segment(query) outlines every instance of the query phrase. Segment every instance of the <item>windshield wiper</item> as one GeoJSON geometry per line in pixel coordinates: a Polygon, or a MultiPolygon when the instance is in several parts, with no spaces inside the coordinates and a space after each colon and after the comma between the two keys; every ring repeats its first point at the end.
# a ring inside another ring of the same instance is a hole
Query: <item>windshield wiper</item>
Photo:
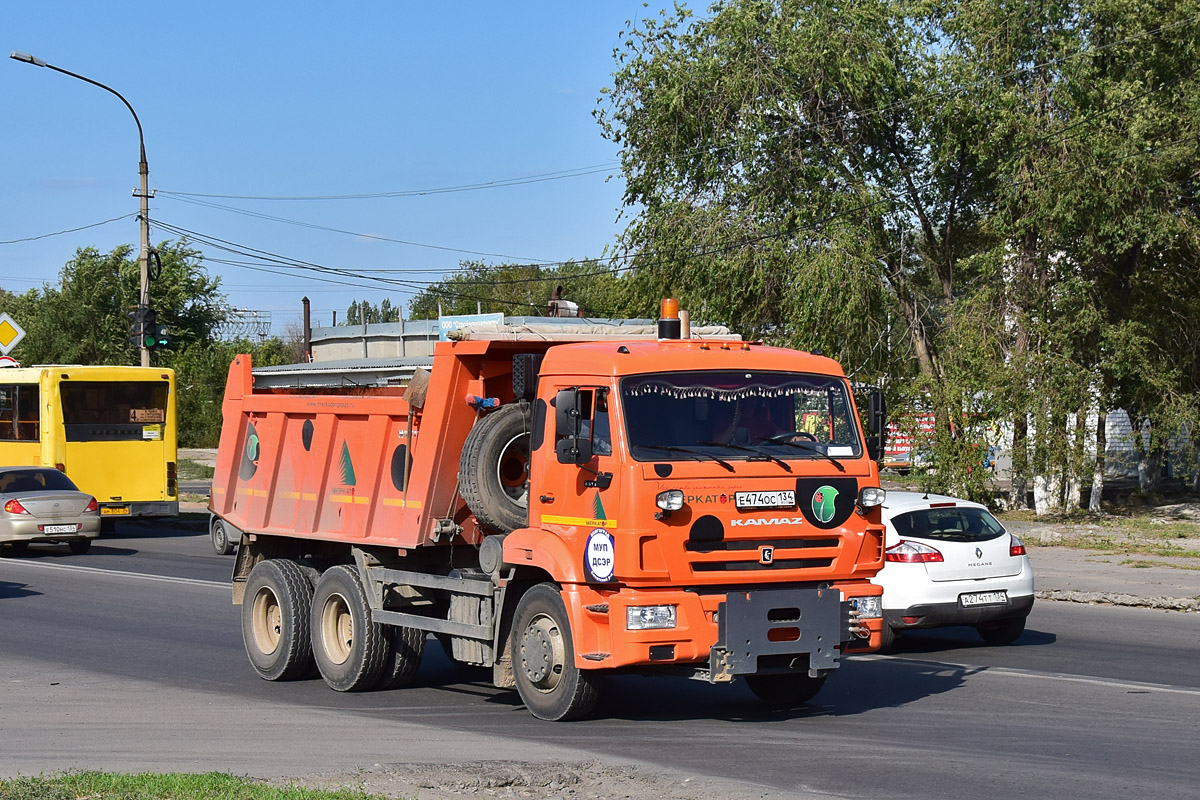
{"type": "Polygon", "coordinates": [[[725,447],[740,451],[754,453],[756,456],[746,460],[769,460],[779,465],[787,472],[792,472],[792,468],[784,461],[760,449],[732,443],[721,443],[713,441],[706,441],[698,443],[704,446],[721,447],[725,447]]]}
{"type": "Polygon", "coordinates": [[[698,456],[700,460],[708,459],[716,462],[728,471],[733,472],[735,471],[734,467],[726,461],[714,455],[701,450],[691,448],[676,446],[650,445],[645,444],[641,445],[635,445],[636,447],[661,450],[671,452],[678,452],[698,456]]]}
{"type": "Polygon", "coordinates": [[[814,444],[809,444],[788,439],[787,437],[794,437],[797,432],[792,432],[770,437],[757,437],[757,441],[761,441],[800,449],[821,456],[829,461],[841,472],[845,472],[844,466],[836,459],[827,453],[822,451],[814,444]]]}

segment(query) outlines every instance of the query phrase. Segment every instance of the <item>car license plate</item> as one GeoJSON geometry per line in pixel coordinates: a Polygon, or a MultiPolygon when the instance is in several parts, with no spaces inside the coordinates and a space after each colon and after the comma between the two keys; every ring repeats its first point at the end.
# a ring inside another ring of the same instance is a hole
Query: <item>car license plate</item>
{"type": "Polygon", "coordinates": [[[53,525],[47,525],[43,526],[43,533],[53,534],[74,533],[78,530],[77,525],[73,524],[57,524],[53,525]]]}
{"type": "Polygon", "coordinates": [[[102,516],[128,516],[130,513],[130,506],[102,506],[100,512],[102,516]]]}
{"type": "Polygon", "coordinates": [[[990,605],[1002,605],[1007,603],[1007,595],[1005,591],[993,591],[989,592],[981,592],[964,594],[960,595],[960,602],[962,606],[967,607],[990,605]]]}
{"type": "Polygon", "coordinates": [[[735,493],[735,505],[739,509],[794,508],[796,503],[794,490],[782,490],[778,491],[747,491],[735,493]]]}

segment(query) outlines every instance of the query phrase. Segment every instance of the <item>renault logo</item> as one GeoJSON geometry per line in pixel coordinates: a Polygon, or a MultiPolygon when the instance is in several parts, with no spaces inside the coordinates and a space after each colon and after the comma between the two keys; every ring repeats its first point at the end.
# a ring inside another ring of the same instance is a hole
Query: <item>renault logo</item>
{"type": "Polygon", "coordinates": [[[761,564],[768,565],[773,563],[773,546],[761,546],[759,549],[759,561],[761,564]]]}
{"type": "Polygon", "coordinates": [[[977,547],[975,551],[975,554],[977,558],[982,558],[983,554],[983,552],[981,548],[977,547]]]}

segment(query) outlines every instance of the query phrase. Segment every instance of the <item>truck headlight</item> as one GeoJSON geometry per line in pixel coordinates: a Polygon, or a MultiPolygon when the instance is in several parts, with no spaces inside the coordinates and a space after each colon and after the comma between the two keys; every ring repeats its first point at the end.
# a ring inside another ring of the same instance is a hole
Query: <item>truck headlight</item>
{"type": "Polygon", "coordinates": [[[882,505],[886,497],[886,491],[879,487],[863,487],[860,491],[857,503],[860,508],[865,509],[882,505]]]}
{"type": "Polygon", "coordinates": [[[627,630],[644,630],[672,628],[676,627],[676,605],[659,605],[657,606],[635,606],[627,607],[627,630]]]}
{"type": "Polygon", "coordinates": [[[657,507],[665,511],[676,511],[682,509],[684,500],[684,493],[680,490],[670,490],[659,493],[656,497],[656,503],[657,507]]]}
{"type": "Polygon", "coordinates": [[[877,596],[866,596],[862,597],[854,597],[849,599],[849,604],[851,609],[857,611],[860,618],[878,618],[882,616],[881,603],[881,597],[877,596]]]}

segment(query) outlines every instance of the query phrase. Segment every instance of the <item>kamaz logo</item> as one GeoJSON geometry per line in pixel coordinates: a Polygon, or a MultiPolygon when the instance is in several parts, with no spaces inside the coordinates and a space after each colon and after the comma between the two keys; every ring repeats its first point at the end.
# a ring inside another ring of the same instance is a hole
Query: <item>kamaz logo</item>
{"type": "Polygon", "coordinates": [[[799,525],[803,524],[803,517],[792,517],[790,518],[761,518],[733,519],[729,522],[731,527],[771,525],[799,525]]]}

